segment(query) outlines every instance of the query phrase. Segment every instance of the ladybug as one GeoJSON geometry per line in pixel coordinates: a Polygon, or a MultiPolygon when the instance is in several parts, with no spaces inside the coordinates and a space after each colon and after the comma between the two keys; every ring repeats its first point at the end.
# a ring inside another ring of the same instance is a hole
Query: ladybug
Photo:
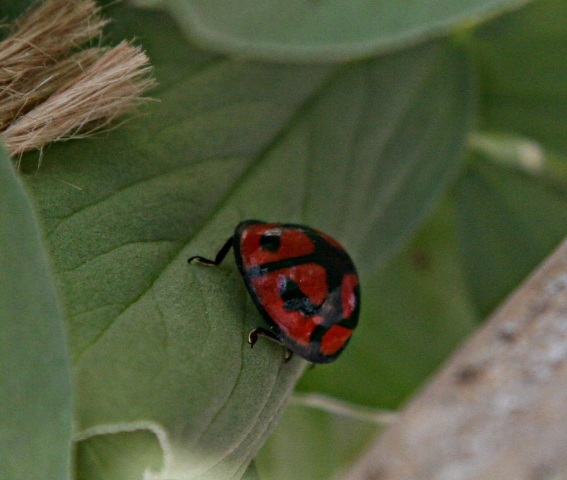
{"type": "Polygon", "coordinates": [[[360,306],[360,290],[358,276],[353,262],[343,247],[336,241],[324,233],[303,225],[246,220],[238,224],[232,237],[228,239],[213,261],[199,256],[189,257],[188,262],[198,261],[202,264],[216,266],[220,264],[232,246],[235,260],[251,298],[271,329],[256,328],[250,332],[248,340],[253,348],[260,334],[286,346],[286,361],[295,353],[307,360],[316,363],[327,363],[336,359],[346,346],[358,321],[360,306]]]}

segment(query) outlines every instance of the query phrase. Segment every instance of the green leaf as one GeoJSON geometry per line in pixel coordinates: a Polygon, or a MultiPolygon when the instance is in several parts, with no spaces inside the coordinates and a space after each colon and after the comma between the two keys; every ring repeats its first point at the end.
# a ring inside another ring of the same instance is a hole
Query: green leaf
{"type": "MultiPolygon", "coordinates": [[[[392,254],[436,201],[446,181],[456,172],[472,114],[474,91],[464,57],[440,42],[379,60],[340,66],[300,66],[251,63],[206,55],[183,41],[166,16],[119,7],[114,11],[121,35],[143,37],[156,64],[156,77],[162,86],[154,92],[157,101],[127,125],[97,138],[55,146],[46,152],[39,172],[28,179],[45,224],[58,281],[66,303],[78,398],[79,467],[87,479],[98,474],[89,458],[108,450],[99,438],[134,431],[152,432],[164,453],[161,473],[169,479],[182,478],[209,479],[240,478],[278,420],[304,364],[298,357],[284,365],[282,347],[262,341],[251,351],[246,341],[249,330],[262,323],[230,258],[218,269],[186,264],[189,255],[213,256],[243,218],[302,222],[327,231],[345,243],[366,271],[392,254]]],[[[135,449],[133,473],[154,467],[155,439],[124,435],[124,450],[135,449]]],[[[110,460],[104,476],[120,475],[121,461],[110,460]]]]}
{"type": "Polygon", "coordinates": [[[163,453],[157,437],[154,433],[146,429],[142,429],[95,436],[78,443],[76,464],[77,464],[76,480],[110,480],[143,479],[145,473],[150,474],[159,472],[163,465],[163,453]]]}
{"type": "Polygon", "coordinates": [[[327,397],[296,394],[294,395],[279,424],[262,449],[256,460],[261,479],[272,480],[307,479],[312,480],[326,480],[332,478],[338,478],[341,472],[347,469],[354,459],[363,453],[378,434],[382,431],[386,414],[370,409],[364,409],[339,402],[327,397]]]}
{"type": "Polygon", "coordinates": [[[394,409],[421,385],[440,363],[472,330],[480,319],[469,293],[458,247],[452,203],[446,203],[420,231],[416,238],[383,268],[375,271],[363,285],[363,302],[360,322],[348,348],[337,362],[327,367],[307,371],[298,385],[299,390],[325,394],[361,405],[382,408],[394,409]]]}
{"type": "Polygon", "coordinates": [[[261,480],[261,479],[258,473],[257,467],[255,462],[252,462],[249,466],[241,480],[261,480]]]}
{"type": "Polygon", "coordinates": [[[455,189],[459,220],[460,241],[472,295],[484,315],[498,305],[551,251],[567,233],[567,188],[534,176],[506,168],[487,162],[477,161],[468,168],[455,189]]]}
{"type": "Polygon", "coordinates": [[[502,132],[515,132],[542,142],[546,148],[555,149],[563,154],[567,153],[567,90],[566,86],[567,70],[567,56],[564,48],[567,42],[567,22],[561,20],[567,18],[567,3],[563,0],[539,0],[526,8],[498,19],[480,28],[472,39],[471,46],[476,55],[482,77],[482,106],[483,127],[502,132]]]}
{"type": "Polygon", "coordinates": [[[0,7],[0,14],[4,22],[8,19],[12,20],[22,14],[33,2],[33,0],[2,0],[0,7]]]}
{"type": "Polygon", "coordinates": [[[163,3],[173,14],[189,36],[208,48],[249,58],[258,58],[290,61],[332,61],[347,60],[391,52],[447,33],[463,22],[476,22],[482,19],[525,4],[525,0],[423,0],[419,2],[400,1],[396,2],[358,0],[344,1],[262,0],[241,0],[237,2],[224,0],[168,0],[163,3]]]}
{"type": "Polygon", "coordinates": [[[40,237],[37,223],[30,204],[3,150],[0,155],[0,400],[0,480],[33,479],[59,480],[70,478],[70,463],[72,419],[71,380],[62,318],[40,237]]]}

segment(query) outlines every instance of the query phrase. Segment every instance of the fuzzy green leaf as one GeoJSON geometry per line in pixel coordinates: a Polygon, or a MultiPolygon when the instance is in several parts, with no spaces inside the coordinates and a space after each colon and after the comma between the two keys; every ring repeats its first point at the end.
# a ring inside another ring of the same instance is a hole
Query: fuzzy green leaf
{"type": "Polygon", "coordinates": [[[148,429],[141,429],[130,431],[124,431],[113,434],[93,436],[78,443],[76,463],[77,465],[76,480],[112,480],[143,479],[146,472],[158,472],[163,466],[163,453],[156,435],[148,429]]]}
{"type": "Polygon", "coordinates": [[[61,480],[70,478],[71,432],[72,428],[71,375],[61,314],[34,213],[8,158],[2,150],[0,154],[0,480],[27,480],[32,479],[61,480]]]}
{"type": "Polygon", "coordinates": [[[192,38],[208,48],[252,58],[300,61],[334,61],[365,57],[379,53],[391,52],[447,33],[462,22],[474,22],[524,4],[525,0],[424,0],[419,2],[399,1],[395,2],[360,0],[343,1],[267,0],[241,0],[237,2],[224,0],[164,0],[163,4],[173,12],[178,22],[192,38]]]}

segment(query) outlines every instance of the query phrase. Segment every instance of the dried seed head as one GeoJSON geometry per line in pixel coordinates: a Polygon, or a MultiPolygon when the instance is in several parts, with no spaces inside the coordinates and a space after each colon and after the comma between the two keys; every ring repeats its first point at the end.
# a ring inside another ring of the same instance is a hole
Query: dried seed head
{"type": "Polygon", "coordinates": [[[75,78],[92,65],[100,56],[100,49],[88,49],[77,53],[71,57],[65,58],[58,62],[47,66],[35,75],[25,75],[14,85],[5,89],[0,97],[0,131],[7,129],[17,119],[48,98],[63,85],[70,83],[75,78]]]}
{"type": "Polygon", "coordinates": [[[150,69],[147,58],[143,52],[126,42],[106,51],[100,58],[43,102],[17,120],[4,131],[4,136],[8,149],[14,156],[29,150],[38,149],[47,143],[75,138],[89,134],[109,126],[112,122],[132,108],[133,105],[141,101],[140,95],[155,83],[148,75],[150,69]]]}
{"type": "Polygon", "coordinates": [[[100,37],[101,31],[107,21],[100,18],[99,8],[93,0],[49,0],[39,4],[35,4],[19,19],[11,26],[8,37],[0,43],[0,98],[10,95],[10,91],[18,91],[18,83],[30,75],[35,76],[45,68],[54,64],[74,53],[80,47],[90,40],[100,37]]]}
{"type": "Polygon", "coordinates": [[[86,135],[107,126],[138,103],[143,92],[155,84],[147,56],[138,48],[124,42],[113,48],[94,47],[78,50],[82,45],[99,37],[106,21],[100,18],[100,12],[94,0],[47,0],[34,6],[11,27],[8,38],[0,43],[0,128],[10,155],[19,155],[27,150],[40,149],[48,143],[86,135]]]}

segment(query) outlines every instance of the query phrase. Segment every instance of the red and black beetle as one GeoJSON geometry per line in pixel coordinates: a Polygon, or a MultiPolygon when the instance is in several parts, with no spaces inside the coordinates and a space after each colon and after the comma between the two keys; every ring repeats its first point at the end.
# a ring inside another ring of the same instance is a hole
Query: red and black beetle
{"type": "Polygon", "coordinates": [[[255,328],[249,335],[249,343],[253,346],[260,334],[282,343],[287,348],[286,361],[293,352],[314,363],[327,363],[335,360],[345,347],[358,321],[360,306],[360,290],[358,276],[352,260],[340,244],[324,233],[302,225],[279,223],[267,223],[255,220],[247,220],[238,224],[233,235],[224,245],[213,260],[197,256],[189,257],[188,262],[196,261],[208,265],[219,265],[233,246],[236,262],[251,297],[271,329],[255,328]]]}

